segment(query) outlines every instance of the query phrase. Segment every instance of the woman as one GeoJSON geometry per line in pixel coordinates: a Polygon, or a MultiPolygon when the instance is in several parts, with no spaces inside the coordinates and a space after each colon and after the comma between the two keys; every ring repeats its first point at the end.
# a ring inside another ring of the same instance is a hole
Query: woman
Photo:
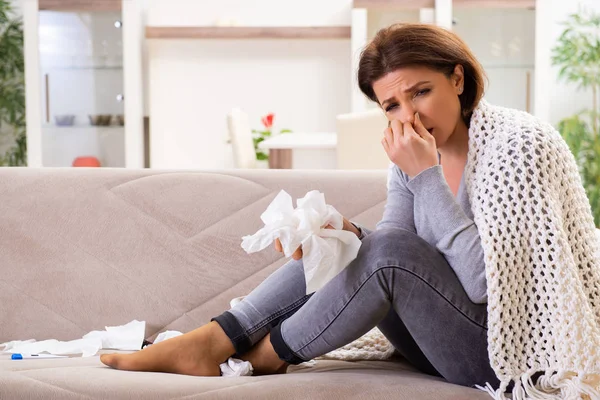
{"type": "MultiPolygon", "coordinates": [[[[533,117],[487,105],[482,99],[484,84],[484,70],[462,40],[452,33],[432,25],[395,25],[381,30],[361,55],[358,73],[359,86],[363,93],[381,107],[390,122],[381,141],[388,156],[395,165],[390,171],[387,202],[383,217],[374,233],[344,220],[344,229],[356,233],[363,242],[357,258],[335,278],[311,296],[306,295],[300,248],[294,255],[294,259],[271,275],[237,306],[215,318],[212,322],[187,334],[153,346],[131,355],[105,355],[101,362],[118,369],[160,371],[196,375],[220,375],[219,364],[234,354],[252,363],[257,374],[284,373],[287,366],[312,359],[347,344],[377,326],[403,356],[421,371],[464,386],[491,384],[503,391],[511,387],[510,380],[526,377],[522,384],[530,394],[527,380],[552,369],[552,363],[533,363],[534,357],[528,357],[525,369],[518,362],[510,363],[513,355],[502,342],[488,343],[488,315],[494,318],[494,329],[502,329],[503,319],[529,313],[530,318],[537,318],[533,306],[522,311],[514,311],[497,289],[502,287],[502,272],[496,270],[506,258],[491,238],[518,237],[508,226],[491,235],[499,219],[491,212],[525,216],[529,212],[508,207],[502,210],[481,200],[480,191],[504,193],[497,183],[479,179],[477,170],[483,170],[497,159],[485,145],[485,141],[500,140],[485,136],[487,131],[515,125],[513,119],[525,127],[533,117]],[[491,366],[488,345],[494,357],[508,355],[491,366]],[[494,306],[488,314],[488,293],[493,294],[494,306]],[[509,116],[505,122],[493,118],[503,113],[509,116]],[[469,199],[476,199],[476,219],[469,199]],[[495,286],[487,289],[490,278],[495,286]],[[466,165],[477,166],[472,172],[466,165]]],[[[507,165],[522,162],[518,152],[521,144],[525,150],[531,139],[518,140],[533,129],[523,128],[508,136],[506,154],[517,154],[495,167],[493,173],[505,173],[504,183],[508,188],[514,182],[507,165]]],[[[582,190],[570,153],[565,162],[580,200],[582,190]]],[[[539,247],[519,246],[518,260],[529,266],[525,255],[539,247]]],[[[554,216],[550,203],[547,209],[537,214],[547,219],[554,216]]],[[[524,330],[529,341],[535,341],[535,329],[524,330]]],[[[554,135],[554,144],[564,152],[563,143],[554,135]]],[[[583,217],[588,234],[590,215],[583,217]]],[[[597,250],[588,238],[587,251],[597,250]]],[[[522,203],[529,204],[521,195],[512,192],[522,203]]],[[[519,282],[530,282],[524,273],[519,282]]],[[[502,332],[491,337],[504,337],[502,332]]]]}

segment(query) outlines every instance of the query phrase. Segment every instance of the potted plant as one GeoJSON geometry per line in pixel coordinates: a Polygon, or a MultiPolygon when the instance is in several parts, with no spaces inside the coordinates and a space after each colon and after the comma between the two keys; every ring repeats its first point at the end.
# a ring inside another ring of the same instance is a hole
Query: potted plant
{"type": "MultiPolygon", "coordinates": [[[[260,130],[252,130],[252,135],[256,154],[256,158],[258,162],[266,163],[268,160],[268,154],[258,148],[258,145],[267,138],[272,136],[272,130],[275,114],[270,113],[265,116],[261,118],[264,129],[260,130]]],[[[282,129],[278,134],[283,134],[293,132],[288,129],[282,129]]]]}
{"type": "Polygon", "coordinates": [[[564,24],[565,28],[552,51],[552,64],[559,67],[559,78],[578,84],[578,89],[592,90],[592,101],[591,108],[583,110],[574,115],[560,121],[558,125],[559,130],[575,156],[584,187],[590,202],[596,226],[600,228],[600,163],[598,159],[600,155],[600,111],[598,107],[598,92],[600,88],[600,14],[582,10],[578,13],[570,15],[564,24]]]}
{"type": "Polygon", "coordinates": [[[15,143],[4,155],[0,155],[0,165],[17,166],[26,165],[26,145],[25,112],[24,62],[23,47],[23,32],[22,21],[18,18],[14,17],[11,5],[7,0],[0,0],[0,135],[9,135],[15,143]]]}

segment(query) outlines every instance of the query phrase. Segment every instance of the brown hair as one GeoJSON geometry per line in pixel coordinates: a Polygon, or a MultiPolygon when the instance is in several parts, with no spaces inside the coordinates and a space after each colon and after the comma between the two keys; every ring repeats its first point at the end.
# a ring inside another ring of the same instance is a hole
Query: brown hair
{"type": "Polygon", "coordinates": [[[464,72],[464,91],[459,97],[463,118],[467,123],[473,111],[483,96],[485,72],[464,41],[455,34],[438,26],[423,24],[395,24],[379,31],[374,38],[361,53],[358,70],[358,83],[361,91],[374,102],[378,102],[372,86],[374,82],[388,73],[400,68],[411,66],[423,66],[444,73],[447,77],[451,76],[457,63],[463,66],[464,72]]]}

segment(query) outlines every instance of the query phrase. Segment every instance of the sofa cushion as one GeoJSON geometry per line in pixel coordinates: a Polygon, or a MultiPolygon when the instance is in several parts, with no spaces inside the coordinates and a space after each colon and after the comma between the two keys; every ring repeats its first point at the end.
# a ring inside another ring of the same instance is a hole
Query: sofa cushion
{"type": "Polygon", "coordinates": [[[368,400],[395,399],[399,400],[478,399],[489,399],[488,395],[480,390],[449,384],[442,379],[420,373],[407,364],[400,361],[366,361],[356,362],[319,360],[314,367],[290,367],[290,372],[283,375],[227,378],[217,377],[197,377],[158,373],[120,371],[111,369],[100,363],[99,357],[44,360],[31,360],[11,361],[4,354],[0,359],[0,399],[91,399],[101,398],[114,400],[127,399],[183,399],[187,400],[210,399],[278,400],[283,399],[314,400],[355,399],[368,400]]]}

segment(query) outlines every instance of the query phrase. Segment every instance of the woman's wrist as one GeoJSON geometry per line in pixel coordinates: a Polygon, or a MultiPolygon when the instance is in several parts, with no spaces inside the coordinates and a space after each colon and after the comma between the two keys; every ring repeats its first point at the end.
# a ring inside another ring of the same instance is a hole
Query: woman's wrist
{"type": "Polygon", "coordinates": [[[351,222],[345,218],[343,220],[343,230],[349,231],[355,233],[360,239],[361,233],[361,232],[359,228],[351,222]]]}

